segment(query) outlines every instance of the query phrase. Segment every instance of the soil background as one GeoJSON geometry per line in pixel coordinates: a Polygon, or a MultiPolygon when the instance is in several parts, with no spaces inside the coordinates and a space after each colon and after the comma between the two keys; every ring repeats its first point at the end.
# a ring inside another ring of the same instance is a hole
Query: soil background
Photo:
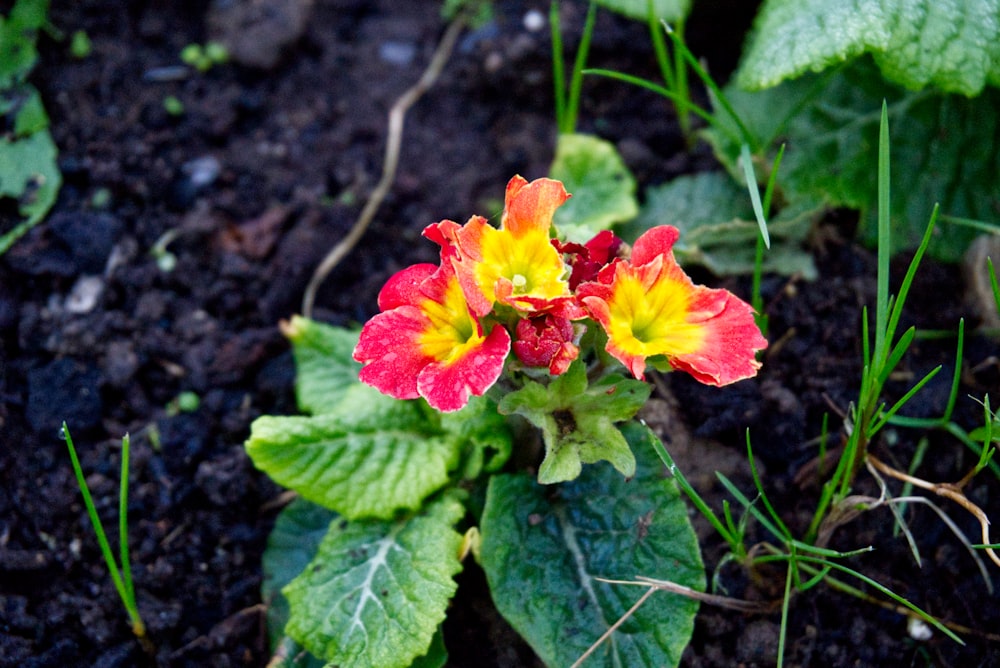
{"type": "MultiPolygon", "coordinates": [[[[266,0],[224,3],[87,0],[53,4],[50,21],[62,34],[86,30],[94,50],[80,60],[49,33],[40,39],[41,59],[32,77],[50,114],[64,185],[50,217],[0,259],[0,666],[264,666],[268,659],[259,563],[282,491],[253,469],[241,446],[256,416],[294,413],[292,357],[276,325],[297,312],[305,285],[323,253],[347,233],[381,174],[388,108],[419,77],[443,31],[438,1],[266,0]],[[157,650],[152,660],[135,643],[92,534],[59,430],[64,419],[70,427],[101,516],[115,527],[121,436],[131,432],[130,543],[139,604],[157,650]],[[183,47],[226,38],[237,61],[199,73],[180,65],[183,47]],[[199,396],[195,411],[177,410],[182,391],[199,396]],[[179,116],[164,110],[168,96],[184,106],[179,116]],[[169,272],[162,264],[165,249],[175,262],[169,272]]],[[[408,115],[397,181],[360,246],[329,277],[317,300],[316,319],[343,325],[362,321],[374,312],[376,291],[391,274],[410,263],[435,260],[435,247],[419,237],[425,224],[496,210],[509,177],[546,175],[555,140],[548,26],[532,31],[523,22],[530,9],[547,16],[548,2],[503,0],[493,23],[464,35],[438,82],[408,115]]],[[[764,281],[771,342],[760,377],[719,391],[677,374],[666,378],[647,414],[694,482],[718,508],[722,497],[712,471],[720,470],[750,491],[743,432],[749,427],[771,499],[794,531],[807,526],[818,491],[801,472],[814,458],[824,413],[836,440],[860,379],[860,307],[874,304],[874,259],[852,242],[853,216],[836,212],[817,224],[814,249],[821,278],[813,283],[770,276],[764,281]]],[[[906,616],[819,586],[792,600],[786,666],[1000,666],[1000,602],[960,544],[927,507],[908,510],[925,562],[918,568],[885,509],[865,514],[836,532],[834,548],[876,547],[849,563],[937,616],[968,628],[963,648],[936,634],[924,641],[909,636],[906,616]]],[[[686,146],[669,105],[651,94],[607,80],[586,79],[579,128],[615,142],[642,186],[679,175],[718,167],[704,145],[686,146]]],[[[964,314],[968,331],[956,421],[969,429],[982,421],[981,408],[967,395],[1000,397],[997,343],[973,333],[980,320],[961,303],[965,288],[958,268],[927,263],[920,272],[906,324],[952,332],[964,314]]],[[[469,563],[444,632],[452,666],[533,666],[538,660],[492,610],[481,572],[469,563]]],[[[684,666],[768,666],[775,662],[779,618],[703,606],[684,666]]],[[[757,6],[738,0],[698,0],[688,26],[688,42],[720,80],[730,73],[757,6]]],[[[601,10],[590,64],[655,78],[646,27],[601,10]]],[[[933,416],[943,411],[955,362],[955,337],[917,341],[890,390],[897,395],[938,363],[944,367],[910,408],[910,414],[933,416]]],[[[952,439],[934,432],[919,474],[932,481],[955,481],[975,463],[971,454],[952,439]]],[[[730,563],[717,572],[731,596],[767,601],[780,599],[784,573],[749,573],[730,563]]],[[[882,458],[906,469],[921,433],[896,430],[877,447],[882,458]]],[[[1000,483],[986,472],[972,483],[970,498],[1000,516],[1000,483]]],[[[565,0],[562,9],[567,47],[575,47],[587,4],[565,0]]],[[[698,523],[710,575],[724,554],[716,536],[698,523]]],[[[749,295],[746,280],[719,280],[694,268],[695,279],[749,295]]],[[[942,501],[959,526],[977,543],[978,524],[942,501]]],[[[12,211],[0,208],[0,231],[12,225],[12,211]]],[[[863,473],[858,491],[878,495],[863,473]]],[[[897,286],[908,257],[893,263],[897,286]]],[[[752,542],[766,537],[751,524],[752,542]]]]}

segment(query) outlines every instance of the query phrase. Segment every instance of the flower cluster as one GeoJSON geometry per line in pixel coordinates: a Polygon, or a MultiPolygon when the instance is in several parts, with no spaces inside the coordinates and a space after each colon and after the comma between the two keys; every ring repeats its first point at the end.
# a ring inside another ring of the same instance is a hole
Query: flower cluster
{"type": "Polygon", "coordinates": [[[400,271],[381,289],[378,302],[381,311],[364,326],[353,357],[363,364],[360,380],[399,400],[421,397],[439,411],[455,411],[466,405],[471,395],[483,395],[500,377],[512,349],[519,369],[537,368],[554,376],[562,374],[580,354],[580,341],[589,321],[598,323],[607,335],[606,351],[642,380],[648,359],[661,360],[707,384],[720,386],[755,375],[759,365],[754,355],[768,344],[754,323],[752,307],[729,292],[695,285],[675,261],[671,248],[680,234],[674,226],[656,226],[639,237],[631,249],[608,230],[601,232],[585,244],[565,243],[552,238],[552,215],[570,197],[561,182],[545,178],[529,182],[517,175],[508,184],[499,228],[477,215],[463,225],[447,220],[427,226],[423,235],[441,246],[440,265],[419,264],[400,271]]]}

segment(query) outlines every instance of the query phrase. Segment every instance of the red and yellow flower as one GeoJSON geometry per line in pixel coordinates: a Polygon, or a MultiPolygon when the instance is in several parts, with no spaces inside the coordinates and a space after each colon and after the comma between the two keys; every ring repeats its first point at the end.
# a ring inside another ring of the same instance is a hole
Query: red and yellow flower
{"type": "Polygon", "coordinates": [[[675,227],[660,226],[648,230],[635,242],[630,260],[616,260],[602,269],[594,281],[581,284],[576,293],[595,321],[603,326],[608,336],[607,351],[624,364],[636,378],[643,379],[647,357],[662,356],[676,369],[686,371],[702,383],[721,386],[755,375],[760,366],[755,354],[768,345],[754,322],[752,307],[729,292],[695,285],[677,264],[671,250],[680,233],[675,227]]]}
{"type": "Polygon", "coordinates": [[[529,182],[517,175],[508,183],[505,196],[505,205],[499,228],[492,227],[484,217],[474,215],[463,227],[452,221],[443,221],[425,229],[425,235],[446,247],[454,248],[453,262],[460,282],[473,311],[478,314],[489,313],[497,303],[512,307],[524,316],[556,310],[566,317],[577,319],[586,315],[577,305],[569,289],[568,271],[561,254],[551,242],[550,233],[554,212],[570,197],[561,182],[544,178],[529,182]]]}
{"type": "Polygon", "coordinates": [[[451,263],[445,260],[441,265],[419,264],[400,271],[389,280],[380,292],[378,301],[381,312],[365,324],[354,352],[354,359],[364,365],[359,374],[360,380],[397,399],[425,398],[432,407],[445,412],[457,410],[466,405],[471,395],[483,395],[498,379],[510,348],[510,336],[502,326],[495,326],[487,333],[480,319],[471,311],[451,263]]]}

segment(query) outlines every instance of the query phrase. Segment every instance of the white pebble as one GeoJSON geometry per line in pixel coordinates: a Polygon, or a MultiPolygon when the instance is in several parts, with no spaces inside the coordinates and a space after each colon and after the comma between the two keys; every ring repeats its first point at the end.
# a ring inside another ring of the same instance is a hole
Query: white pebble
{"type": "Polygon", "coordinates": [[[544,15],[541,11],[534,9],[526,13],[523,18],[523,27],[530,32],[537,32],[543,29],[547,23],[544,15]]]}

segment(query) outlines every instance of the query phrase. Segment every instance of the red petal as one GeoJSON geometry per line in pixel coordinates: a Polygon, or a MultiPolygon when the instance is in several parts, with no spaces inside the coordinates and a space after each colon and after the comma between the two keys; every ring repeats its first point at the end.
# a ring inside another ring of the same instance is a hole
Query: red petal
{"type": "Polygon", "coordinates": [[[750,305],[725,290],[709,290],[705,288],[705,292],[718,293],[705,300],[699,299],[698,303],[721,299],[719,311],[703,321],[706,331],[706,337],[702,348],[694,353],[671,357],[670,362],[673,367],[689,373],[702,383],[721,386],[754,376],[760,367],[760,363],[756,360],[756,352],[767,347],[767,341],[761,334],[753,318],[753,311],[750,305]]]}
{"type": "Polygon", "coordinates": [[[428,364],[420,373],[417,379],[417,385],[420,396],[424,397],[432,407],[443,412],[449,412],[461,409],[468,403],[470,395],[481,396],[496,382],[502,371],[511,344],[508,332],[502,326],[496,326],[480,346],[467,352],[467,354],[447,365],[439,362],[428,364]]]}
{"type": "Polygon", "coordinates": [[[378,304],[381,311],[387,311],[405,305],[417,305],[422,298],[420,290],[420,284],[437,270],[437,266],[427,263],[423,263],[408,267],[398,272],[389,279],[380,291],[378,298],[378,304]]]}
{"type": "Polygon", "coordinates": [[[549,229],[556,209],[564,203],[570,196],[566,191],[562,183],[553,179],[541,178],[528,183],[520,176],[514,176],[508,184],[505,199],[505,206],[501,224],[502,228],[510,230],[517,237],[525,231],[537,228],[549,229]]]}
{"type": "Polygon", "coordinates": [[[418,395],[417,379],[420,372],[434,360],[422,352],[417,339],[427,328],[427,320],[418,308],[405,305],[377,315],[367,322],[363,328],[353,355],[355,360],[365,365],[359,373],[360,380],[374,387],[383,393],[398,399],[415,399],[418,395]]]}
{"type": "Polygon", "coordinates": [[[635,266],[640,266],[651,261],[657,256],[671,253],[672,247],[679,237],[679,230],[675,227],[666,225],[651,228],[641,235],[633,246],[630,262],[635,266]]]}

